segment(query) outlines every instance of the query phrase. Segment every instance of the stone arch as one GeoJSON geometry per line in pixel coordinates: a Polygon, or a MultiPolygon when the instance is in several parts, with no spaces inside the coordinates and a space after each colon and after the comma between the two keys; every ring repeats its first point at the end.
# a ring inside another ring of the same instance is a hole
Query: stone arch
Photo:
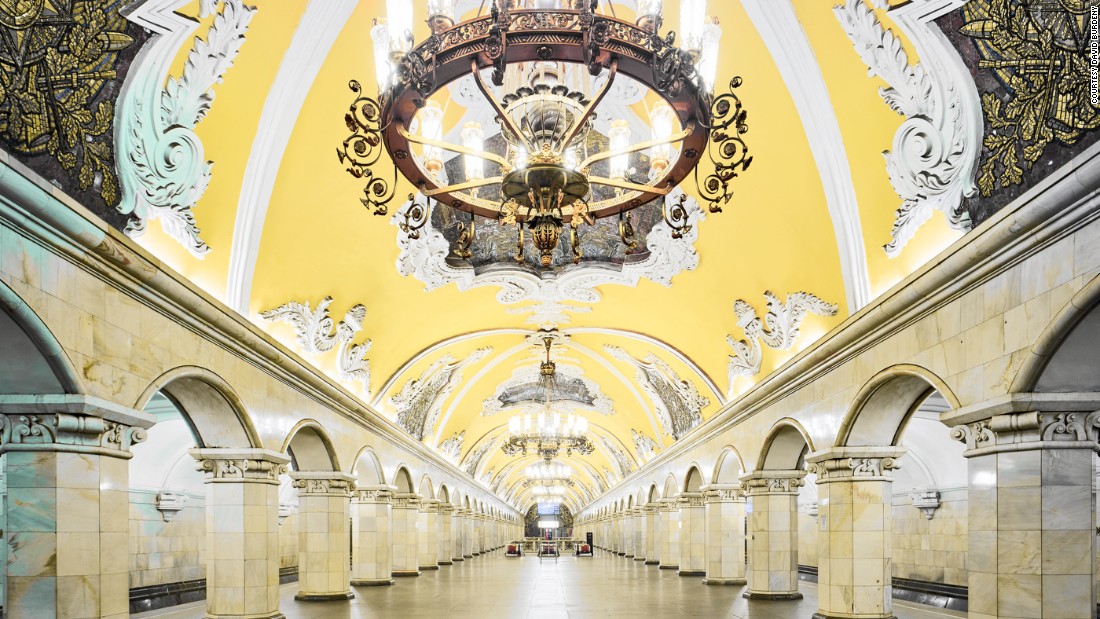
{"type": "Polygon", "coordinates": [[[436,495],[442,503],[446,504],[450,504],[451,500],[450,491],[446,483],[442,483],[437,491],[436,495]]]}
{"type": "Polygon", "coordinates": [[[426,474],[421,477],[421,481],[418,489],[418,493],[422,499],[434,500],[436,498],[433,483],[429,476],[426,474]]]}
{"type": "Polygon", "coordinates": [[[415,492],[412,481],[412,477],[405,464],[400,464],[395,472],[391,485],[396,487],[398,493],[410,494],[415,492]]]}
{"type": "Polygon", "coordinates": [[[633,508],[634,506],[634,499],[633,495],[629,495],[627,499],[627,504],[626,506],[628,510],[633,508]]]}
{"type": "Polygon", "coordinates": [[[4,351],[5,362],[3,371],[0,375],[0,394],[80,394],[85,392],[82,380],[65,351],[47,326],[32,308],[6,284],[0,282],[0,350],[4,351]]]}
{"type": "Polygon", "coordinates": [[[248,413],[240,398],[224,379],[207,369],[195,366],[181,366],[166,372],[151,382],[135,402],[134,408],[142,411],[156,394],[160,393],[170,400],[180,411],[191,426],[201,448],[236,447],[262,448],[263,445],[248,413]]]}
{"type": "Polygon", "coordinates": [[[1100,323],[1100,276],[1097,276],[1076,293],[1048,324],[1040,336],[1036,340],[1013,380],[1009,393],[1046,392],[1083,392],[1100,391],[1100,383],[1097,379],[1095,370],[1100,364],[1100,323]]]}
{"type": "Polygon", "coordinates": [[[761,451],[756,470],[802,470],[805,455],[814,450],[812,440],[801,424],[791,418],[784,418],[774,424],[767,437],[761,451]]]}
{"type": "Polygon", "coordinates": [[[659,500],[660,496],[656,483],[651,483],[650,487],[648,492],[647,503],[654,503],[659,500]]]}
{"type": "Polygon", "coordinates": [[[843,420],[835,443],[836,447],[898,445],[908,421],[926,399],[934,393],[939,392],[953,409],[959,409],[959,401],[943,380],[930,371],[917,365],[901,364],[884,369],[873,377],[861,388],[843,420]]]}
{"type": "Polygon", "coordinates": [[[685,476],[682,488],[682,492],[690,492],[694,493],[701,492],[701,488],[704,482],[699,466],[697,464],[693,463],[689,468],[685,476]]]}
{"type": "Polygon", "coordinates": [[[300,471],[341,471],[336,452],[327,433],[318,421],[311,419],[305,419],[298,422],[288,434],[282,445],[281,451],[291,456],[296,469],[300,471]]]}
{"type": "Polygon", "coordinates": [[[663,490],[662,498],[666,499],[675,497],[679,495],[679,484],[672,473],[669,473],[666,479],[663,490]]]}
{"type": "Polygon", "coordinates": [[[354,460],[350,474],[357,476],[358,483],[366,485],[380,485],[385,484],[385,476],[383,468],[379,459],[372,448],[369,446],[364,446],[359,452],[354,460]]]}
{"type": "Polygon", "coordinates": [[[738,451],[732,445],[727,445],[723,449],[716,462],[713,474],[711,478],[711,483],[720,484],[737,484],[741,475],[745,472],[744,460],[738,451]]]}

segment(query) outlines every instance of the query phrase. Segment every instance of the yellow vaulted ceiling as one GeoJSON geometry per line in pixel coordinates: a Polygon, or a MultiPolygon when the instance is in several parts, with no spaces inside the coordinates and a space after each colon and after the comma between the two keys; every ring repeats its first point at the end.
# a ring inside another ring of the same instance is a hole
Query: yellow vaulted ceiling
{"type": "MultiPolygon", "coordinates": [[[[766,289],[780,295],[804,290],[840,306],[837,317],[808,316],[795,347],[784,352],[764,348],[762,372],[738,379],[732,390],[735,397],[850,314],[826,192],[794,98],[767,46],[741,2],[711,0],[708,12],[718,18],[723,30],[717,85],[721,90],[735,74],[745,79],[739,93],[749,113],[751,168],[735,180],[735,197],[721,214],[707,214],[695,243],[700,266],[676,276],[670,288],[643,279],[636,287],[604,285],[601,300],[557,326],[570,335],[569,345],[554,354],[572,359],[613,404],[614,415],[585,413],[594,425],[618,442],[638,466],[631,430],[642,432],[663,448],[673,442],[656,421],[655,405],[632,365],[611,355],[607,346],[620,347],[637,360],[655,354],[709,402],[701,411],[704,421],[726,403],[729,391],[727,335],[744,338],[731,304],[743,298],[763,317],[766,289]]],[[[367,306],[361,339],[370,338],[371,392],[362,396],[384,414],[394,414],[393,395],[445,354],[462,360],[477,348],[491,347],[492,353],[463,369],[461,382],[439,403],[439,423],[425,434],[429,445],[466,431],[459,462],[464,462],[481,438],[507,424],[508,414],[482,416],[482,404],[512,373],[538,356],[523,340],[535,327],[497,301],[495,286],[460,292],[453,283],[429,292],[421,281],[397,273],[396,227],[361,206],[362,185],[337,161],[336,150],[348,132],[342,118],[353,98],[347,82],[356,78],[372,96],[375,82],[370,33],[373,18],[386,14],[383,0],[362,0],[354,6],[313,79],[299,113],[284,121],[293,124],[263,220],[247,302],[247,316],[295,349],[293,328],[261,321],[258,313],[293,300],[313,303],[332,295],[331,313],[336,321],[355,303],[367,306]]],[[[309,5],[306,0],[260,0],[236,62],[215,89],[213,108],[196,130],[213,168],[211,185],[193,212],[212,251],[203,261],[193,258],[154,225],[140,242],[217,297],[226,298],[237,211],[260,119],[279,71],[292,61],[285,55],[309,5]]],[[[871,295],[883,292],[957,237],[937,212],[896,259],[882,252],[900,200],[890,185],[882,157],[902,120],[885,105],[877,92],[882,82],[871,78],[834,16],[831,1],[793,0],[795,12],[820,67],[842,135],[856,197],[871,295]]],[[[614,459],[598,442],[594,455],[573,458],[578,479],[593,485],[583,467],[618,472],[614,459]]],[[[514,460],[493,447],[473,473],[498,475],[514,460]]],[[[524,464],[511,467],[499,490],[503,495],[522,481],[524,464]]],[[[332,355],[302,355],[329,373],[335,368],[332,355]]],[[[666,28],[677,26],[676,2],[667,2],[666,28]]],[[[624,16],[632,13],[634,2],[615,3],[624,16]]],[[[180,11],[197,19],[198,1],[180,11]]],[[[417,22],[424,20],[424,2],[416,1],[417,22]]],[[[190,48],[190,40],[178,55],[176,71],[190,48]]],[[[397,189],[399,197],[411,192],[406,182],[397,189]]],[[[690,180],[683,189],[697,194],[690,180]]]]}

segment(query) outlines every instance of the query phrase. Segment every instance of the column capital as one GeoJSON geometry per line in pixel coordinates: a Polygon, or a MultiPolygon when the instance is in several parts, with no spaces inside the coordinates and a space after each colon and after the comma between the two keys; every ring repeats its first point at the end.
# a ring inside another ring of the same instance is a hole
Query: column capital
{"type": "Polygon", "coordinates": [[[676,498],[663,498],[658,501],[658,508],[660,512],[673,512],[679,510],[679,504],[680,500],[677,496],[676,498]]]}
{"type": "Polygon", "coordinates": [[[741,476],[742,485],[747,496],[771,494],[798,494],[798,488],[804,485],[804,478],[808,472],[804,470],[760,470],[741,476]]]}
{"type": "Polygon", "coordinates": [[[441,502],[438,507],[438,510],[441,515],[450,515],[456,511],[456,509],[452,504],[446,503],[441,502]]]}
{"type": "Polygon", "coordinates": [[[120,406],[93,396],[77,395],[12,395],[0,397],[0,454],[19,451],[41,451],[87,453],[128,459],[132,457],[130,447],[147,439],[145,430],[155,425],[155,417],[138,410],[120,406]]]}
{"type": "Polygon", "coordinates": [[[420,500],[420,511],[427,513],[438,513],[439,511],[440,501],[435,499],[429,499],[425,498],[420,500]]]}
{"type": "Polygon", "coordinates": [[[420,504],[421,499],[420,495],[413,493],[394,493],[392,499],[393,509],[418,509],[420,504]]]}
{"type": "Polygon", "coordinates": [[[853,446],[851,447],[836,447],[807,455],[805,459],[816,476],[818,484],[842,481],[892,481],[891,471],[900,467],[900,459],[908,449],[899,446],[875,447],[853,446]]]}
{"type": "Polygon", "coordinates": [[[355,477],[345,473],[334,471],[291,471],[289,475],[293,481],[292,485],[299,490],[299,494],[312,495],[343,496],[349,496],[351,490],[354,486],[355,477]]]}
{"type": "Polygon", "coordinates": [[[702,492],[685,492],[680,495],[678,503],[681,508],[689,508],[698,507],[700,508],[704,506],[704,496],[702,492]]]}
{"type": "Polygon", "coordinates": [[[360,503],[388,504],[391,503],[394,491],[396,491],[396,487],[388,485],[365,485],[356,487],[352,494],[353,498],[353,502],[360,503]]]}
{"type": "Polygon", "coordinates": [[[646,514],[656,514],[659,510],[659,505],[656,501],[652,503],[648,503],[641,507],[646,514]]]}
{"type": "Polygon", "coordinates": [[[641,506],[633,508],[632,512],[635,517],[644,517],[646,512],[644,506],[641,506]]]}
{"type": "Polygon", "coordinates": [[[744,502],[745,498],[742,484],[712,484],[703,487],[703,494],[706,503],[739,502],[744,502]]]}
{"type": "MultiPolygon", "coordinates": [[[[967,421],[951,427],[951,437],[965,444],[964,457],[970,457],[1003,452],[1045,449],[1087,449],[1100,452],[1100,411],[1033,411],[997,414],[985,419],[967,421]]],[[[945,423],[967,419],[962,414],[944,418],[945,423]]]]}
{"type": "Polygon", "coordinates": [[[189,450],[190,455],[198,461],[197,469],[205,474],[205,483],[253,483],[280,484],[279,476],[288,472],[289,456],[271,450],[255,448],[194,448],[189,450]]]}

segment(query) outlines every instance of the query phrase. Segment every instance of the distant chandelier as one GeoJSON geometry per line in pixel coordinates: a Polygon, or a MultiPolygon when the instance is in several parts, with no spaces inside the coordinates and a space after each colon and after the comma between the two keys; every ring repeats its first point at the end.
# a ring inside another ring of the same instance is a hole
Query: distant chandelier
{"type": "Polygon", "coordinates": [[[567,455],[577,452],[582,455],[588,455],[594,452],[594,446],[587,436],[588,422],[585,417],[572,413],[565,415],[553,410],[551,396],[555,383],[556,365],[550,358],[554,336],[547,333],[543,340],[547,359],[540,365],[540,376],[545,388],[545,407],[537,412],[519,413],[509,420],[509,439],[500,447],[506,455],[526,455],[532,450],[548,464],[563,451],[567,455]]]}
{"type": "Polygon", "coordinates": [[[573,263],[582,258],[578,236],[581,224],[618,216],[620,240],[632,251],[638,244],[628,212],[661,198],[664,219],[678,238],[690,228],[684,201],[664,198],[691,174],[713,213],[733,196],[729,182],[752,163],[742,136],[747,130],[746,112],[734,90],[742,81],[733,77],[729,92],[713,96],[721,31],[716,21],[706,19],[706,0],[684,0],[680,3],[682,48],[674,45],[676,33],[661,37],[662,1],[640,0],[634,23],[615,17],[612,3],[593,0],[493,0],[490,12],[456,24],[455,0],[427,0],[430,37],[413,46],[413,0],[387,0],[388,21],[371,29],[379,88],[377,100],[364,95],[358,81],[349,83],[356,96],[345,119],[351,134],[337,151],[350,174],[365,181],[363,204],[383,216],[396,192],[398,170],[428,201],[412,204],[398,216],[398,225],[414,240],[430,218],[432,201],[470,214],[452,248],[452,259],[469,259],[478,217],[517,227],[516,261],[525,262],[524,229],[531,235],[541,269],[551,267],[567,225],[573,263]],[[448,122],[446,85],[470,74],[500,128],[489,135],[479,121],[448,122]],[[650,135],[634,136],[627,118],[599,118],[598,109],[620,74],[630,77],[645,92],[643,121],[650,135]],[[378,174],[376,166],[384,149],[395,163],[392,178],[378,174]],[[699,163],[704,155],[714,167],[701,173],[699,163]],[[491,68],[491,87],[481,73],[491,68]]]}
{"type": "Polygon", "coordinates": [[[522,485],[526,488],[539,486],[558,487],[572,487],[575,482],[571,479],[572,473],[571,467],[558,462],[540,462],[526,467],[525,473],[527,478],[522,485]]]}

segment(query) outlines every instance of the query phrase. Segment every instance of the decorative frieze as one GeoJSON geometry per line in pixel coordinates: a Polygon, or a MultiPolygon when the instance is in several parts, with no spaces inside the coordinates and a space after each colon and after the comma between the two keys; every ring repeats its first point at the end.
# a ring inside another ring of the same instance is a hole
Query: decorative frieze
{"type": "Polygon", "coordinates": [[[744,490],[740,484],[710,484],[703,492],[703,496],[706,503],[739,502],[745,502],[744,490]]]}
{"type": "Polygon", "coordinates": [[[288,472],[289,457],[280,453],[263,449],[216,449],[196,448],[188,451],[198,462],[196,469],[204,473],[206,483],[262,483],[276,485],[280,483],[280,476],[288,472]]]}
{"type": "Polygon", "coordinates": [[[358,345],[352,342],[362,329],[367,309],[362,303],[352,306],[339,323],[335,323],[329,314],[329,308],[334,298],[326,295],[313,310],[308,300],[304,302],[291,301],[271,310],[261,312],[261,317],[268,322],[287,322],[294,328],[297,342],[302,352],[312,354],[321,354],[337,348],[337,378],[346,381],[361,382],[363,391],[369,393],[370,365],[366,355],[372,347],[372,342],[368,339],[358,345]]]}
{"type": "Polygon", "coordinates": [[[367,486],[365,487],[357,487],[352,494],[353,502],[362,503],[385,504],[391,503],[395,488],[391,486],[367,486]]]}
{"type": "Polygon", "coordinates": [[[805,483],[804,478],[808,471],[796,470],[764,470],[754,472],[741,477],[743,490],[746,496],[769,494],[798,494],[799,490],[805,483]]]}
{"type": "Polygon", "coordinates": [[[702,492],[684,492],[679,499],[679,508],[693,508],[697,507],[700,508],[704,507],[705,500],[702,492]]]}
{"type": "Polygon", "coordinates": [[[1100,411],[1027,411],[1016,413],[993,415],[988,419],[968,422],[953,426],[950,432],[952,438],[966,444],[966,456],[1024,449],[1067,449],[1082,448],[1100,451],[1100,411]]]}
{"type": "Polygon", "coordinates": [[[395,493],[392,498],[393,509],[407,509],[414,510],[419,509],[421,499],[419,495],[408,493],[395,493]]]}
{"type": "Polygon", "coordinates": [[[736,340],[731,336],[726,337],[735,354],[729,357],[728,376],[731,394],[736,376],[753,376],[761,371],[762,359],[762,348],[760,342],[775,350],[788,350],[793,346],[800,334],[800,327],[809,312],[819,316],[835,316],[839,310],[837,305],[826,302],[813,294],[801,291],[788,294],[784,303],[771,291],[765,291],[763,295],[766,300],[768,311],[762,321],[756,310],[743,299],[734,300],[733,309],[738,318],[737,325],[744,330],[745,339],[736,340]]]}
{"type": "Polygon", "coordinates": [[[635,379],[652,401],[663,432],[678,439],[703,422],[701,410],[710,404],[710,400],[701,394],[692,382],[684,379],[664,361],[652,353],[641,359],[634,358],[621,347],[605,344],[605,348],[612,357],[635,367],[635,379]]]}
{"type": "Polygon", "coordinates": [[[297,488],[300,495],[318,495],[348,497],[354,486],[355,477],[344,473],[327,471],[316,472],[312,471],[300,472],[290,472],[293,487],[297,488]]]}

